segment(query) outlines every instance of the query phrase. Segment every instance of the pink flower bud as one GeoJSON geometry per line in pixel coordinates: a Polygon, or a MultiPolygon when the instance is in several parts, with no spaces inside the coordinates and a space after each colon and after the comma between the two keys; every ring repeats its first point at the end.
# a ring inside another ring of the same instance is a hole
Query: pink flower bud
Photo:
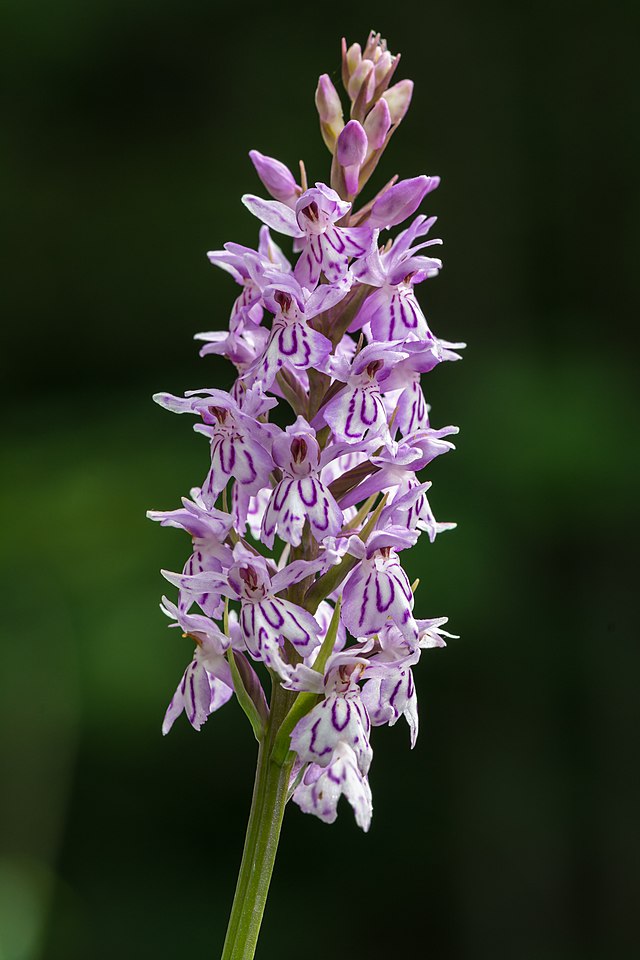
{"type": "Polygon", "coordinates": [[[380,56],[375,65],[375,73],[376,85],[382,82],[393,66],[394,62],[394,58],[387,49],[380,56]]]}
{"type": "Polygon", "coordinates": [[[375,62],[378,60],[383,50],[386,50],[386,40],[381,40],[381,34],[371,29],[362,55],[364,59],[369,59],[375,62]]]}
{"type": "Polygon", "coordinates": [[[348,86],[348,92],[352,101],[356,100],[362,88],[365,87],[365,102],[369,102],[373,94],[375,87],[375,74],[373,61],[368,60],[362,60],[351,75],[348,86]]]}
{"type": "Polygon", "coordinates": [[[385,99],[380,99],[375,105],[366,117],[364,124],[364,130],[367,137],[369,148],[369,155],[375,150],[381,149],[383,146],[391,125],[391,116],[388,105],[385,99]]]}
{"type": "Polygon", "coordinates": [[[396,125],[402,120],[408,109],[412,96],[414,83],[410,80],[406,79],[397,83],[384,92],[382,96],[389,106],[392,124],[396,125]]]}
{"type": "Polygon", "coordinates": [[[266,156],[255,150],[250,150],[249,155],[251,160],[262,183],[273,198],[287,204],[294,202],[300,194],[300,190],[291,172],[286,165],[274,158],[266,156]]]}
{"type": "Polygon", "coordinates": [[[329,76],[325,74],[319,77],[315,97],[315,101],[320,120],[321,130],[324,141],[330,151],[334,152],[337,138],[344,125],[342,105],[338,94],[329,76]]]}
{"type": "Polygon", "coordinates": [[[343,129],[337,141],[337,154],[338,162],[343,166],[361,165],[364,161],[366,154],[368,142],[366,133],[361,124],[356,120],[350,120],[343,129]]]}
{"type": "Polygon", "coordinates": [[[315,102],[321,122],[332,124],[338,118],[342,118],[342,107],[340,98],[328,74],[323,74],[319,78],[315,96],[315,102]]]}
{"type": "Polygon", "coordinates": [[[402,222],[416,211],[426,194],[437,187],[440,181],[439,177],[422,176],[401,181],[391,187],[375,201],[368,223],[373,226],[389,228],[402,222]]]}
{"type": "Polygon", "coordinates": [[[353,43],[346,52],[346,62],[348,71],[350,76],[353,74],[361,62],[362,58],[361,46],[357,43],[353,43]]]}
{"type": "Polygon", "coordinates": [[[337,141],[337,160],[343,170],[347,191],[350,196],[354,196],[358,191],[358,184],[360,168],[364,161],[367,154],[368,143],[366,132],[357,120],[350,120],[343,129],[337,141]]]}

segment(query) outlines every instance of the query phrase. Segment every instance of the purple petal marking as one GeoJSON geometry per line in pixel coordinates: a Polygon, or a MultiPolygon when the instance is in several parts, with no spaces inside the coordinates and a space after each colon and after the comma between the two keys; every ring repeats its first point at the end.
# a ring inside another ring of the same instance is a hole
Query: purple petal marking
{"type": "Polygon", "coordinates": [[[277,600],[272,599],[267,602],[263,602],[258,605],[263,617],[272,628],[277,632],[284,625],[285,620],[277,600]]]}
{"type": "Polygon", "coordinates": [[[387,576],[383,577],[378,577],[375,582],[376,596],[376,604],[377,610],[381,613],[386,613],[392,605],[395,598],[395,594],[394,583],[391,577],[387,576]],[[386,587],[387,598],[384,597],[385,587],[386,587]]]}
{"type": "Polygon", "coordinates": [[[337,697],[334,702],[331,709],[331,721],[336,731],[341,732],[346,728],[351,716],[350,704],[345,698],[337,697]]]}
{"type": "Polygon", "coordinates": [[[312,478],[309,483],[310,490],[311,492],[309,497],[305,496],[305,486],[307,483],[306,477],[305,479],[298,481],[298,487],[299,495],[303,503],[308,507],[312,507],[316,505],[318,501],[318,492],[316,488],[316,482],[312,478]]]}

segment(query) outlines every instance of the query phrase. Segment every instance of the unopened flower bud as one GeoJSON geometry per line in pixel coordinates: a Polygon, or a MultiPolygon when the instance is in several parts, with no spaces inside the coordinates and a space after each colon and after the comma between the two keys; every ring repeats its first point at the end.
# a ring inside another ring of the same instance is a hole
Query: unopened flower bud
{"type": "Polygon", "coordinates": [[[378,97],[388,86],[400,60],[400,55],[393,55],[388,51],[386,40],[378,33],[371,31],[362,54],[362,59],[372,61],[375,67],[375,86],[378,97]]]}
{"type": "Polygon", "coordinates": [[[400,181],[391,187],[376,200],[373,206],[369,222],[372,226],[389,228],[402,222],[416,211],[426,194],[437,187],[440,181],[439,177],[423,176],[400,181]]]}
{"type": "Polygon", "coordinates": [[[363,163],[366,154],[367,146],[367,136],[361,124],[355,120],[350,120],[343,129],[338,139],[337,146],[337,154],[338,162],[343,166],[349,166],[363,163]]]}
{"type": "Polygon", "coordinates": [[[369,155],[375,150],[381,149],[384,144],[391,125],[391,115],[386,100],[380,99],[374,106],[367,116],[364,123],[364,130],[366,134],[368,142],[369,155]]]}
{"type": "Polygon", "coordinates": [[[383,98],[388,104],[391,117],[391,121],[393,125],[397,125],[404,117],[409,107],[411,100],[414,86],[413,81],[406,79],[395,84],[383,93],[383,98]]]}
{"type": "Polygon", "coordinates": [[[344,126],[342,105],[338,94],[329,76],[325,74],[320,76],[315,96],[315,101],[320,120],[321,130],[324,141],[330,151],[334,152],[337,138],[344,126]]]}
{"type": "Polygon", "coordinates": [[[383,51],[375,65],[375,73],[376,85],[381,83],[393,66],[394,62],[394,58],[387,49],[383,51]]]}
{"type": "Polygon", "coordinates": [[[346,63],[349,75],[350,76],[353,74],[362,61],[362,53],[360,45],[357,43],[353,43],[346,52],[346,63]]]}
{"type": "Polygon", "coordinates": [[[273,198],[286,204],[290,205],[296,201],[301,192],[289,168],[277,159],[266,156],[255,150],[250,150],[249,155],[251,160],[262,183],[273,198]]]}
{"type": "Polygon", "coordinates": [[[358,191],[358,184],[360,168],[366,158],[368,145],[367,136],[363,127],[357,120],[350,120],[343,129],[337,141],[337,159],[343,171],[347,191],[350,196],[354,196],[358,191]]]}
{"type": "Polygon", "coordinates": [[[386,47],[386,40],[381,39],[381,35],[373,30],[371,30],[367,39],[363,53],[363,59],[369,59],[375,62],[379,59],[381,53],[386,47]]]}
{"type": "Polygon", "coordinates": [[[364,87],[364,101],[368,103],[373,95],[375,87],[375,74],[373,61],[368,60],[362,60],[351,75],[349,81],[348,88],[348,92],[352,101],[356,101],[364,87]]]}

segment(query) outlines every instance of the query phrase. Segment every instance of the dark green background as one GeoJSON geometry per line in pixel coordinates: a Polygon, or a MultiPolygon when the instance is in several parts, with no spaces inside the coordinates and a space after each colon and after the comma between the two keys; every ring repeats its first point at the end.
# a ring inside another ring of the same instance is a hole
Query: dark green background
{"type": "Polygon", "coordinates": [[[254,244],[258,225],[239,203],[241,192],[261,190],[246,154],[252,146],[294,165],[303,156],[312,179],[328,177],[328,156],[318,133],[312,97],[319,72],[338,73],[340,34],[362,41],[373,24],[404,54],[399,74],[417,81],[412,109],[381,165],[379,178],[438,173],[444,180],[424,209],[439,215],[446,270],[420,294],[437,334],[470,343],[463,362],[436,370],[426,381],[435,425],[460,424],[459,450],[430,469],[436,515],[460,527],[407,555],[409,573],[420,578],[419,615],[447,615],[460,640],[426,655],[416,673],[423,729],[412,755],[405,725],[374,732],[374,822],[369,836],[359,833],[346,806],[333,828],[289,810],[258,956],[264,958],[442,958],[448,960],[627,960],[637,943],[634,876],[640,842],[637,821],[638,634],[636,613],[638,224],[638,128],[632,112],[639,20],[634,3],[481,3],[321,5],[139,0],[5,0],[0,22],[3,323],[2,562],[0,954],[3,960],[122,960],[219,955],[239,859],[256,753],[248,724],[232,704],[195,734],[182,718],[166,740],[160,734],[161,715],[191,651],[159,614],[160,566],[177,569],[187,554],[186,538],[145,521],[146,507],[171,508],[206,472],[207,444],[149,400],[153,390],[228,385],[232,368],[198,359],[192,333],[223,326],[236,288],[204,255],[228,239],[254,244]]]}

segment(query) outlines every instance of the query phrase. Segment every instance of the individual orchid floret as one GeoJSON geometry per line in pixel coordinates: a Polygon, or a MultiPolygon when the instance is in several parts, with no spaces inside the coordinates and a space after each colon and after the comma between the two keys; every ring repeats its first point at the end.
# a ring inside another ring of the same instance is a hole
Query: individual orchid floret
{"type": "Polygon", "coordinates": [[[263,311],[260,300],[261,296],[261,291],[258,285],[254,283],[251,277],[244,258],[230,253],[226,249],[209,251],[207,255],[210,262],[231,274],[235,281],[242,286],[242,291],[233,303],[230,319],[230,329],[232,333],[241,328],[244,323],[259,325],[262,319],[263,311]]]}
{"type": "Polygon", "coordinates": [[[413,545],[417,535],[411,536],[410,532],[398,528],[379,535],[373,534],[365,545],[357,538],[353,537],[349,549],[360,554],[362,561],[349,576],[343,591],[342,619],[348,631],[355,637],[371,637],[378,633],[390,618],[407,639],[418,641],[418,628],[413,614],[414,598],[408,578],[401,565],[396,551],[413,545]]]}
{"type": "Polygon", "coordinates": [[[261,290],[267,282],[266,276],[274,270],[281,274],[292,271],[291,265],[282,251],[272,239],[267,227],[260,227],[258,251],[233,243],[226,243],[223,250],[210,251],[207,255],[210,262],[228,272],[243,288],[241,293],[233,303],[230,320],[230,329],[232,333],[241,330],[244,324],[260,324],[263,314],[261,299],[261,290]]]}
{"type": "Polygon", "coordinates": [[[190,533],[195,542],[208,541],[222,542],[228,534],[232,524],[232,518],[223,512],[214,508],[207,510],[203,503],[182,498],[183,507],[170,511],[147,511],[147,518],[160,522],[162,526],[182,529],[190,533]]]}
{"type": "Polygon", "coordinates": [[[352,197],[357,194],[359,187],[359,178],[360,170],[367,156],[368,146],[367,134],[359,122],[355,120],[350,120],[343,129],[338,138],[336,156],[338,164],[342,170],[347,196],[352,197]]]}
{"type": "Polygon", "coordinates": [[[265,565],[257,558],[240,558],[229,571],[227,592],[239,599],[242,605],[240,620],[243,635],[249,651],[256,659],[268,659],[269,649],[286,638],[302,656],[308,656],[318,644],[321,628],[313,616],[299,606],[276,595],[314,572],[320,565],[316,562],[299,560],[292,563],[284,570],[270,577],[265,565]]]}
{"type": "Polygon", "coordinates": [[[358,766],[356,754],[349,744],[341,740],[335,748],[330,764],[325,767],[315,764],[310,764],[295,791],[292,798],[304,813],[312,813],[326,823],[333,823],[337,817],[337,808],[340,797],[344,795],[353,809],[357,825],[367,833],[370,826],[372,815],[372,796],[367,777],[363,775],[358,766]]]}
{"type": "Polygon", "coordinates": [[[166,735],[183,709],[191,725],[198,731],[209,715],[225,704],[233,695],[233,681],[229,665],[224,654],[230,645],[230,640],[216,628],[206,616],[184,614],[165,597],[160,607],[168,617],[175,621],[172,625],[180,628],[184,634],[193,638],[197,642],[194,655],[183,676],[165,714],[161,732],[166,735]]]}
{"type": "Polygon", "coordinates": [[[192,414],[200,417],[204,423],[210,425],[217,422],[218,417],[213,408],[217,405],[227,407],[235,413],[239,420],[252,421],[265,414],[277,404],[277,400],[265,394],[259,385],[254,385],[249,389],[243,389],[237,399],[224,390],[204,388],[187,391],[183,398],[167,393],[158,393],[153,396],[154,401],[171,412],[192,414]]]}
{"type": "Polygon", "coordinates": [[[418,734],[419,724],[416,692],[411,668],[404,664],[396,672],[384,677],[373,677],[365,683],[362,692],[362,699],[373,726],[388,725],[393,726],[402,715],[409,725],[411,749],[415,746],[418,734]]]}
{"type": "MultiPolygon", "coordinates": [[[[170,511],[147,511],[147,518],[160,522],[162,526],[176,527],[189,533],[193,541],[193,552],[186,562],[182,572],[187,576],[207,571],[222,572],[232,561],[231,549],[225,541],[231,529],[233,520],[231,516],[213,508],[207,509],[205,504],[198,498],[194,502],[183,497],[183,508],[170,511]]],[[[219,593],[195,594],[188,590],[180,590],[179,599],[179,609],[185,613],[195,601],[207,615],[215,619],[221,619],[223,611],[223,600],[219,593]]]]}
{"type": "Polygon", "coordinates": [[[302,191],[288,167],[280,161],[274,158],[266,156],[256,150],[250,150],[249,156],[262,183],[273,198],[289,206],[294,206],[297,199],[302,191]]]}
{"type": "Polygon", "coordinates": [[[382,94],[382,97],[386,102],[389,108],[391,123],[396,126],[402,121],[408,110],[412,98],[414,85],[413,81],[409,79],[404,79],[391,87],[382,94]]]}
{"type": "Polygon", "coordinates": [[[269,450],[271,443],[270,435],[263,424],[242,412],[237,402],[227,392],[214,389],[206,391],[192,391],[184,400],[167,394],[157,394],[154,398],[159,404],[175,412],[191,412],[202,416],[205,424],[197,424],[195,429],[209,438],[211,445],[211,467],[202,487],[202,498],[207,506],[214,506],[218,496],[231,479],[245,486],[248,493],[254,494],[267,483],[273,464],[269,450]],[[196,395],[203,392],[203,398],[196,395]]]}
{"type": "Polygon", "coordinates": [[[274,314],[271,331],[263,351],[246,374],[251,378],[256,378],[265,389],[271,387],[278,373],[283,369],[306,370],[312,367],[322,367],[331,352],[332,345],[330,340],[311,326],[309,322],[319,313],[338,303],[348,292],[351,283],[345,278],[338,284],[323,284],[311,293],[292,276],[283,276],[264,290],[264,301],[274,314]]]}
{"type": "Polygon", "coordinates": [[[444,624],[448,622],[448,617],[439,617],[441,618],[423,619],[417,619],[419,630],[419,647],[422,649],[429,649],[446,647],[445,637],[449,639],[459,639],[459,636],[451,633],[443,629],[444,624]]]}
{"type": "Polygon", "coordinates": [[[315,186],[304,192],[297,202],[294,211],[278,201],[266,201],[252,195],[243,196],[243,203],[251,212],[274,230],[301,240],[301,253],[294,270],[296,279],[304,288],[314,290],[323,272],[328,283],[340,282],[346,276],[350,258],[366,256],[371,247],[373,232],[370,227],[338,227],[337,222],[351,210],[351,204],[342,200],[336,192],[324,184],[318,182],[315,186]]]}
{"type": "Polygon", "coordinates": [[[398,349],[392,349],[386,344],[371,343],[356,355],[350,367],[345,363],[336,363],[332,368],[333,375],[339,380],[343,380],[346,386],[322,408],[320,415],[331,428],[335,437],[349,444],[358,443],[368,436],[373,437],[381,434],[388,436],[389,432],[386,408],[381,393],[385,380],[391,375],[394,366],[405,358],[407,354],[398,349]]]}
{"type": "Polygon", "coordinates": [[[197,647],[193,659],[187,668],[166,711],[162,726],[162,733],[166,735],[179,715],[184,711],[193,728],[198,731],[211,714],[227,703],[233,695],[233,686],[221,681],[207,669],[207,658],[200,647],[197,647]]]}
{"type": "Polygon", "coordinates": [[[320,626],[312,615],[297,605],[277,595],[319,569],[320,562],[299,560],[289,564],[284,570],[274,573],[262,556],[249,550],[240,543],[233,550],[233,563],[225,573],[212,572],[186,577],[163,570],[163,575],[178,587],[196,591],[217,590],[227,598],[241,602],[240,624],[248,652],[253,658],[271,663],[271,656],[286,638],[305,657],[319,644],[320,626]]]}
{"type": "Polygon", "coordinates": [[[209,616],[183,611],[166,597],[163,597],[160,606],[161,611],[172,621],[170,627],[179,628],[186,637],[190,637],[210,656],[209,669],[226,682],[231,683],[231,677],[226,659],[224,655],[231,645],[231,638],[222,633],[209,616]]]}
{"type": "Polygon", "coordinates": [[[396,489],[392,500],[382,513],[380,519],[382,525],[387,519],[384,514],[388,511],[389,518],[393,518],[393,522],[410,530],[418,530],[427,532],[429,540],[432,544],[438,534],[456,528],[456,523],[438,522],[435,518],[425,492],[431,487],[431,482],[420,483],[414,473],[407,471],[396,489]]]}
{"type": "Polygon", "coordinates": [[[369,671],[370,675],[362,689],[362,698],[373,726],[388,725],[393,726],[403,715],[409,724],[411,747],[415,746],[419,726],[416,691],[411,666],[417,663],[422,649],[446,647],[444,636],[451,637],[442,627],[448,618],[439,618],[430,620],[418,620],[419,635],[418,644],[409,643],[395,625],[389,622],[380,632],[376,640],[376,651],[371,659],[379,668],[377,675],[375,669],[369,671]]]}
{"type": "Polygon", "coordinates": [[[426,427],[396,442],[388,444],[369,455],[369,468],[360,482],[345,495],[337,497],[343,510],[358,502],[382,491],[389,491],[405,482],[407,474],[412,477],[438,456],[455,449],[454,444],[443,438],[458,432],[458,428],[451,426],[437,429],[426,427]]]}
{"type": "Polygon", "coordinates": [[[359,281],[379,288],[367,298],[350,328],[355,330],[369,323],[372,340],[391,341],[404,339],[419,340],[434,339],[414,291],[414,286],[428,278],[437,275],[442,265],[439,259],[418,255],[417,251],[428,245],[441,242],[437,240],[423,242],[412,247],[407,247],[406,234],[414,238],[426,232],[432,224],[419,217],[412,227],[400,234],[390,249],[382,253],[376,248],[369,255],[354,266],[354,274],[359,281]]]}
{"type": "Polygon", "coordinates": [[[325,681],[325,699],[299,721],[291,735],[291,746],[303,763],[310,762],[325,768],[330,764],[334,751],[339,743],[347,743],[355,753],[359,770],[364,776],[368,772],[372,757],[372,750],[369,742],[370,720],[362,704],[358,682],[364,669],[364,664],[347,662],[328,672],[325,681]]]}
{"type": "Polygon", "coordinates": [[[401,341],[395,341],[396,348],[402,350],[404,356],[394,368],[385,384],[385,392],[405,389],[418,379],[419,382],[420,375],[431,371],[441,362],[460,359],[460,355],[452,351],[450,347],[462,348],[465,344],[452,344],[433,337],[422,340],[405,339],[401,341]]]}
{"type": "Polygon", "coordinates": [[[344,126],[343,111],[340,98],[328,74],[322,74],[319,79],[315,97],[315,101],[319,117],[322,136],[325,143],[330,152],[334,153],[337,140],[344,126]]]}
{"type": "Polygon", "coordinates": [[[419,375],[409,380],[408,384],[403,389],[388,391],[385,395],[387,410],[393,417],[393,430],[401,436],[405,436],[428,425],[428,416],[429,408],[422,389],[419,375]]]}
{"type": "Polygon", "coordinates": [[[282,478],[273,491],[263,518],[261,534],[262,542],[271,549],[276,531],[281,539],[294,546],[300,546],[304,524],[308,522],[312,533],[317,541],[321,541],[327,536],[336,536],[343,525],[343,514],[335,499],[320,479],[320,449],[314,431],[302,417],[298,417],[295,423],[274,439],[272,453],[275,464],[282,470],[282,478]]]}
{"type": "Polygon", "coordinates": [[[423,469],[437,457],[455,449],[455,445],[445,437],[459,433],[457,426],[450,425],[442,428],[434,428],[427,426],[403,438],[394,451],[381,451],[373,457],[372,461],[383,469],[385,464],[394,463],[400,470],[409,469],[415,473],[423,469]]]}
{"type": "Polygon", "coordinates": [[[257,327],[252,323],[243,329],[232,331],[216,331],[202,332],[195,335],[194,339],[204,341],[205,345],[199,351],[200,356],[217,355],[226,357],[236,368],[239,375],[243,375],[246,371],[263,351],[269,336],[269,331],[263,327],[257,327]]]}
{"type": "Polygon", "coordinates": [[[369,226],[359,227],[339,227],[335,223],[349,211],[351,205],[341,200],[335,191],[320,182],[301,197],[296,206],[296,219],[305,236],[306,240],[295,268],[295,276],[302,285],[311,288],[316,286],[322,272],[329,283],[338,282],[346,276],[350,258],[365,256],[371,248],[373,232],[369,226]]]}
{"type": "Polygon", "coordinates": [[[453,344],[436,339],[425,341],[406,341],[401,345],[406,357],[395,368],[385,384],[385,400],[388,412],[393,416],[393,428],[403,437],[429,427],[428,408],[421,385],[421,374],[429,372],[442,362],[462,359],[452,348],[463,348],[464,344],[453,344]]]}
{"type": "Polygon", "coordinates": [[[370,661],[373,665],[367,669],[366,679],[390,675],[387,666],[406,664],[413,666],[418,663],[423,649],[446,648],[445,637],[449,639],[459,639],[442,628],[448,621],[447,617],[428,619],[415,619],[418,626],[418,637],[417,644],[413,639],[408,640],[390,620],[374,639],[372,648],[369,653],[370,661]]]}

